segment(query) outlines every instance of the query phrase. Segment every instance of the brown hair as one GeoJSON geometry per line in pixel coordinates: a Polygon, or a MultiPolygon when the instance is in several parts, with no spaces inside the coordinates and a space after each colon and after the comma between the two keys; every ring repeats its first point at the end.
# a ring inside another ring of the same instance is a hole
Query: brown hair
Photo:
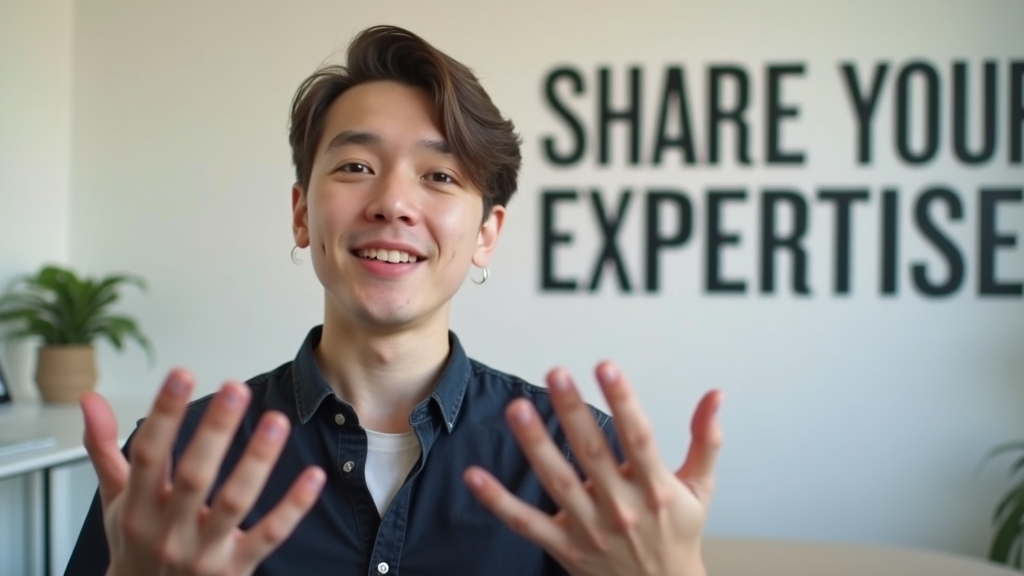
{"type": "Polygon", "coordinates": [[[325,115],[336,99],[349,88],[372,81],[388,80],[423,88],[432,94],[440,127],[456,159],[464,166],[470,183],[483,193],[485,219],[494,205],[505,205],[516,190],[517,174],[521,164],[520,140],[511,121],[503,118],[470,69],[440,51],[413,33],[394,26],[374,26],[359,33],[348,48],[346,65],[328,65],[320,68],[300,85],[293,100],[289,135],[297,181],[303,190],[307,189],[317,148],[322,137],[325,115]]]}

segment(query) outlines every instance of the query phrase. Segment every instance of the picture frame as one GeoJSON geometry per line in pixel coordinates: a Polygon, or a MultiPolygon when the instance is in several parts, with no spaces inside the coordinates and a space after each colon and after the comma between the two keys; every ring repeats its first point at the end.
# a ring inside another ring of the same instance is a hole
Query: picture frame
{"type": "Polygon", "coordinates": [[[5,375],[2,364],[0,364],[0,405],[7,404],[11,402],[10,390],[5,375]]]}

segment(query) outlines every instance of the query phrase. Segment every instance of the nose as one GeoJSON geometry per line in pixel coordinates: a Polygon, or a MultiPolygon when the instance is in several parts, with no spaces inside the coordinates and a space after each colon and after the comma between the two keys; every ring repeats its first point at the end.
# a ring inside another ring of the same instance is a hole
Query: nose
{"type": "Polygon", "coordinates": [[[418,199],[419,183],[417,178],[402,173],[398,170],[392,170],[378,176],[374,185],[371,198],[366,207],[366,218],[373,221],[385,223],[397,222],[412,225],[417,223],[419,214],[418,199]]]}

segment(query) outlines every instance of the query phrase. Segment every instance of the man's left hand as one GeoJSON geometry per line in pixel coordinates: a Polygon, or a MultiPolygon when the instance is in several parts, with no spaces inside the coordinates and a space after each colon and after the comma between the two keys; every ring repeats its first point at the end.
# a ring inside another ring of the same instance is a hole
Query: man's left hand
{"type": "Polygon", "coordinates": [[[714,486],[714,463],[723,438],[715,416],[723,395],[713,390],[705,394],[697,406],[691,422],[691,444],[684,464],[674,473],[662,463],[654,441],[652,429],[627,380],[612,362],[604,362],[596,368],[597,377],[612,413],[626,462],[619,463],[566,370],[554,369],[546,376],[554,408],[587,480],[582,482],[560,448],[552,441],[532,404],[524,398],[510,403],[506,415],[517,440],[549,495],[562,509],[553,517],[520,500],[484,469],[473,466],[465,472],[465,480],[481,503],[517,532],[544,548],[574,576],[703,576],[705,572],[701,556],[701,535],[714,486]]]}

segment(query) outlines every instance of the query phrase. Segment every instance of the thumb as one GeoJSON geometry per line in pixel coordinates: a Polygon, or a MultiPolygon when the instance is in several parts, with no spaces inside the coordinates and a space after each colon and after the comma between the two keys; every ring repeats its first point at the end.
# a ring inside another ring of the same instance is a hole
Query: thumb
{"type": "Polygon", "coordinates": [[[717,413],[723,399],[723,394],[717,390],[711,390],[705,394],[695,410],[691,425],[691,442],[685,462],[676,474],[677,478],[689,486],[703,502],[709,500],[714,487],[714,471],[718,453],[722,442],[722,432],[717,421],[717,413]]]}
{"type": "Polygon", "coordinates": [[[117,434],[117,422],[111,407],[102,396],[94,392],[88,392],[80,401],[85,423],[84,444],[99,480],[99,491],[104,507],[125,488],[129,472],[129,465],[120,449],[117,434]]]}

